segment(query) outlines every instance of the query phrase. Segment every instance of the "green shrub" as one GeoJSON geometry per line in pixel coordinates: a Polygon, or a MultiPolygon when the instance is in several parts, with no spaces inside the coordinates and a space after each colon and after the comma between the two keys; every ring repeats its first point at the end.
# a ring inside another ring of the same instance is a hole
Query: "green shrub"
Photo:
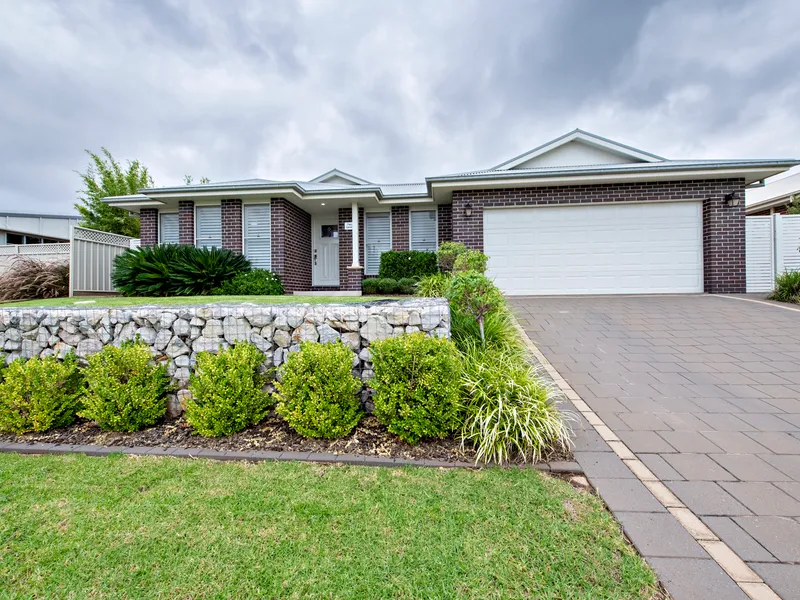
{"type": "Polygon", "coordinates": [[[464,420],[461,434],[463,443],[469,443],[476,449],[476,462],[505,462],[516,456],[535,462],[547,451],[555,447],[567,448],[570,430],[550,397],[548,389],[538,378],[524,356],[507,353],[501,349],[483,348],[480,343],[471,342],[465,350],[462,380],[464,420]]]}
{"type": "Polygon", "coordinates": [[[438,264],[440,270],[446,272],[452,272],[456,258],[467,250],[465,245],[460,242],[447,241],[440,244],[436,252],[437,256],[438,264]]]}
{"type": "Polygon", "coordinates": [[[416,285],[416,294],[422,297],[445,297],[450,284],[451,274],[448,272],[443,272],[426,276],[421,278],[416,285]]]}
{"type": "Polygon", "coordinates": [[[377,283],[378,289],[381,293],[386,294],[391,294],[396,293],[399,289],[398,283],[395,279],[389,278],[380,278],[377,283]]]}
{"type": "Polygon", "coordinates": [[[388,251],[382,253],[380,259],[379,278],[387,278],[396,279],[420,277],[438,272],[436,255],[434,252],[420,251],[388,251]]]}
{"type": "Polygon", "coordinates": [[[775,277],[775,288],[769,298],[773,300],[785,302],[800,303],[800,271],[787,271],[775,277]]]}
{"type": "Polygon", "coordinates": [[[361,381],[352,375],[353,351],[340,342],[329,344],[303,342],[299,352],[291,353],[282,370],[282,378],[276,385],[275,398],[278,402],[276,410],[296,432],[306,437],[323,438],[338,438],[348,435],[358,423],[362,415],[359,393],[362,387],[361,381]]]}
{"type": "Polygon", "coordinates": [[[450,285],[447,291],[447,296],[450,302],[452,311],[458,311],[462,314],[474,318],[478,325],[481,341],[485,344],[485,319],[486,315],[501,307],[505,306],[505,301],[500,291],[489,278],[476,272],[457,273],[452,277],[450,285]]]}
{"type": "Polygon", "coordinates": [[[362,280],[362,293],[366,295],[374,295],[379,293],[379,279],[375,278],[367,278],[362,280]]]}
{"type": "Polygon", "coordinates": [[[373,342],[370,347],[374,376],[370,383],[375,392],[373,399],[376,417],[393,433],[410,444],[417,444],[421,439],[447,437],[459,424],[459,394],[460,360],[459,353],[449,339],[428,337],[421,332],[373,342]]]}
{"type": "Polygon", "coordinates": [[[199,248],[183,245],[159,245],[152,247],[144,247],[127,250],[115,258],[112,274],[112,282],[117,290],[128,296],[173,296],[206,295],[239,274],[250,270],[250,264],[244,256],[225,249],[215,248],[199,248]]]}
{"type": "MultiPolygon", "coordinates": [[[[485,345],[510,353],[518,353],[524,351],[524,347],[512,313],[505,305],[488,313],[484,319],[484,327],[485,345]]],[[[474,343],[481,343],[481,334],[479,324],[472,315],[463,313],[457,309],[451,309],[451,336],[458,349],[462,351],[474,343]]]]}
{"type": "Polygon", "coordinates": [[[284,295],[284,289],[278,275],[268,270],[262,269],[255,269],[247,272],[240,273],[231,279],[212,291],[212,295],[232,295],[236,296],[259,295],[284,295]]]}
{"type": "Polygon", "coordinates": [[[411,295],[415,293],[416,281],[414,278],[403,278],[397,281],[398,287],[398,292],[402,294],[406,294],[411,295]]]}
{"type": "Polygon", "coordinates": [[[195,373],[191,375],[189,388],[193,397],[187,402],[186,415],[187,421],[200,435],[211,437],[231,435],[261,421],[268,413],[272,405],[271,396],[263,390],[267,378],[258,371],[265,357],[253,344],[240,343],[216,354],[204,352],[198,353],[195,373]]]}
{"type": "Polygon", "coordinates": [[[36,358],[13,361],[3,373],[4,378],[0,386],[0,431],[19,434],[32,431],[41,432],[52,428],[70,425],[74,420],[79,409],[82,392],[82,380],[75,355],[69,353],[63,362],[54,357],[36,358]]]}
{"type": "Polygon", "coordinates": [[[469,250],[458,255],[455,260],[454,264],[453,271],[457,273],[474,272],[484,274],[487,268],[488,257],[482,252],[475,250],[469,250]]]}
{"type": "Polygon", "coordinates": [[[146,344],[129,341],[118,347],[107,345],[100,352],[88,357],[88,365],[83,371],[87,387],[80,416],[97,422],[100,427],[107,430],[131,432],[151,426],[164,416],[167,408],[166,393],[170,384],[164,365],[153,365],[150,349],[146,344]]]}

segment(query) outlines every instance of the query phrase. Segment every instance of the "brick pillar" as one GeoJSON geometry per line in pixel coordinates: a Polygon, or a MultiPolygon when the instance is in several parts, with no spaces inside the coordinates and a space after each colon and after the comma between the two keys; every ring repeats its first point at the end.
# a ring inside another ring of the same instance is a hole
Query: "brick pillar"
{"type": "Polygon", "coordinates": [[[346,274],[346,278],[344,281],[340,281],[340,289],[344,291],[355,291],[362,292],[362,284],[364,272],[364,266],[355,267],[349,266],[345,270],[346,274]]]}
{"type": "Polygon", "coordinates": [[[452,218],[452,241],[461,242],[465,244],[467,248],[483,251],[483,199],[480,195],[480,191],[476,192],[461,190],[455,190],[452,194],[451,214],[452,218]],[[468,204],[472,212],[470,216],[465,215],[468,204]]]}
{"type": "Polygon", "coordinates": [[[242,236],[243,234],[243,222],[242,201],[239,199],[221,199],[221,206],[222,247],[233,251],[233,252],[241,254],[243,250],[242,236]]]}
{"type": "Polygon", "coordinates": [[[283,198],[272,198],[271,203],[271,249],[272,271],[280,276],[286,292],[307,291],[311,289],[312,258],[311,253],[311,215],[283,198]]]}
{"type": "Polygon", "coordinates": [[[179,201],[179,244],[184,245],[194,245],[195,241],[194,212],[194,201],[179,201]]]}
{"type": "Polygon", "coordinates": [[[158,244],[158,233],[159,211],[155,208],[142,208],[139,213],[140,219],[140,245],[143,247],[151,247],[158,244]]]}
{"type": "Polygon", "coordinates": [[[391,209],[391,224],[392,250],[401,251],[409,250],[409,207],[405,206],[393,206],[391,209]]]}
{"type": "Polygon", "coordinates": [[[729,184],[720,186],[714,193],[703,201],[703,248],[704,270],[704,290],[708,293],[746,293],[745,230],[745,207],[744,202],[745,192],[743,180],[730,180],[729,184]],[[737,206],[726,206],[723,195],[736,192],[742,203],[737,206]]]}
{"type": "Polygon", "coordinates": [[[440,205],[437,207],[438,215],[438,242],[440,243],[453,240],[452,211],[452,205],[440,205]]]}

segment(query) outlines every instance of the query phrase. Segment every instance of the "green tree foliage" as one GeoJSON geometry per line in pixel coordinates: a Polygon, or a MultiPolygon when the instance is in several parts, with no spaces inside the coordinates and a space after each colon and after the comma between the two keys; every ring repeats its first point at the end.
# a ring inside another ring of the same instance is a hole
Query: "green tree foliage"
{"type": "MultiPolygon", "coordinates": [[[[192,185],[194,184],[193,177],[190,175],[185,175],[184,177],[184,181],[185,185],[192,185]]],[[[199,184],[205,184],[210,183],[210,181],[208,177],[201,177],[199,181],[199,184]]]]}
{"type": "Polygon", "coordinates": [[[88,150],[86,152],[90,158],[90,162],[85,173],[78,173],[84,186],[79,192],[81,201],[74,205],[81,216],[81,226],[97,230],[134,237],[139,237],[139,219],[130,215],[128,211],[104,203],[102,199],[111,196],[136,194],[141,189],[154,186],[153,181],[147,169],[137,160],[129,161],[127,169],[124,169],[104,146],[100,156],[88,150]]]}
{"type": "Polygon", "coordinates": [[[787,214],[793,215],[800,214],[800,194],[795,194],[792,198],[791,202],[787,205],[787,214]]]}
{"type": "Polygon", "coordinates": [[[485,347],[485,333],[484,320],[487,315],[505,304],[504,299],[500,291],[489,278],[475,271],[469,272],[456,274],[451,280],[447,293],[451,308],[463,314],[471,316],[478,323],[481,341],[485,347]]]}

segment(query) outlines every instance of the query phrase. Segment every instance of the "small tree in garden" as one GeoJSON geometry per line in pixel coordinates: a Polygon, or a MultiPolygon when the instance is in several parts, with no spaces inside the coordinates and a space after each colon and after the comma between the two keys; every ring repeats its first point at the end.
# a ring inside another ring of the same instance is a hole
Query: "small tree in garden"
{"type": "Polygon", "coordinates": [[[452,307],[461,312],[474,317],[479,326],[482,344],[485,346],[484,320],[486,315],[504,304],[504,299],[500,291],[489,278],[478,272],[457,273],[452,279],[447,292],[447,297],[452,307]]]}
{"type": "Polygon", "coordinates": [[[787,214],[792,215],[796,215],[800,214],[800,194],[795,194],[792,198],[791,202],[787,205],[787,214]]]}
{"type": "Polygon", "coordinates": [[[472,271],[483,274],[487,270],[488,256],[481,252],[476,250],[467,250],[456,257],[453,267],[453,271],[457,273],[462,272],[468,272],[472,271]]]}
{"type": "Polygon", "coordinates": [[[453,270],[454,265],[456,258],[467,250],[464,244],[460,242],[455,242],[450,241],[446,242],[442,242],[436,251],[439,269],[444,272],[449,272],[453,270]]]}

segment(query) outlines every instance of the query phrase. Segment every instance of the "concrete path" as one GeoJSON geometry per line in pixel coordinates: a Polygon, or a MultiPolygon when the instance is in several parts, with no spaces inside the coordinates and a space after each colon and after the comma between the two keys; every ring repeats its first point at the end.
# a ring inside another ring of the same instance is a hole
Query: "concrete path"
{"type": "Polygon", "coordinates": [[[800,597],[800,312],[740,299],[704,295],[696,296],[512,298],[512,304],[526,333],[558,372],[587,407],[585,415],[611,428],[609,432],[581,417],[576,442],[576,457],[632,541],[656,570],[675,600],[716,597],[737,598],[776,597],[762,584],[741,585],[753,571],[784,600],[800,597]],[[720,568],[719,558],[731,550],[748,564],[739,586],[720,568]],[[650,492],[659,489],[631,471],[636,462],[669,489],[661,495],[679,499],[672,510],[650,492]],[[722,544],[686,533],[692,513],[702,520],[696,529],[713,532],[722,544]],[[640,462],[622,460],[628,448],[640,462]]]}

